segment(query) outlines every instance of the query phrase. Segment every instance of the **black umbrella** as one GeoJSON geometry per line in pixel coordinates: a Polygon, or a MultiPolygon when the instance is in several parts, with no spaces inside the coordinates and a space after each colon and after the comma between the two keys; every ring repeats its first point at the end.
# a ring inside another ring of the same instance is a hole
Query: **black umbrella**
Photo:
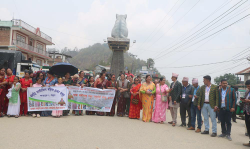
{"type": "Polygon", "coordinates": [[[63,76],[67,73],[70,73],[71,76],[78,73],[78,68],[77,68],[74,66],[68,63],[60,62],[62,63],[58,63],[52,66],[50,69],[51,72],[56,75],[63,76]]]}

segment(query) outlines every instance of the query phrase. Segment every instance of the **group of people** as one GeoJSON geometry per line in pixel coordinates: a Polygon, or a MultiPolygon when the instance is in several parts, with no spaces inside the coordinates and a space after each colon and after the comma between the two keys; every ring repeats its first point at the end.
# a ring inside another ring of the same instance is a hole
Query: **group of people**
{"type": "MultiPolygon", "coordinates": [[[[86,111],[86,115],[112,116],[116,115],[120,117],[127,116],[131,119],[140,119],[140,114],[142,109],[142,122],[151,122],[163,124],[166,120],[166,110],[169,109],[171,113],[172,121],[168,122],[170,124],[174,127],[177,123],[177,114],[178,108],[180,108],[181,122],[180,127],[188,127],[187,130],[196,130],[195,133],[209,134],[209,116],[212,122],[212,132],[211,137],[217,137],[217,128],[216,113],[219,113],[221,123],[222,133],[219,137],[225,137],[231,141],[231,129],[232,125],[231,122],[232,114],[236,108],[237,97],[235,89],[229,86],[227,80],[221,80],[221,87],[211,84],[211,76],[204,76],[203,79],[204,85],[199,86],[198,79],[194,78],[192,80],[192,84],[188,84],[190,78],[184,77],[180,83],[178,80],[178,74],[174,73],[172,75],[172,82],[169,88],[164,77],[154,81],[153,83],[150,75],[146,75],[145,82],[142,82],[140,76],[135,77],[130,74],[126,74],[121,73],[117,80],[115,74],[107,75],[103,70],[96,79],[92,76],[85,78],[83,70],[72,77],[67,72],[63,78],[54,76],[52,72],[47,72],[47,76],[41,72],[37,72],[35,75],[31,72],[25,72],[25,76],[19,80],[19,78],[13,75],[11,70],[2,68],[0,71],[0,116],[14,116],[17,118],[20,116],[28,116],[27,103],[27,88],[30,87],[57,86],[67,86],[90,87],[102,89],[114,89],[116,93],[110,112],[104,112],[86,111]],[[200,131],[204,120],[205,130],[202,132],[200,131]],[[185,121],[188,113],[188,123],[185,121]],[[197,118],[197,129],[195,128],[196,122],[197,118]],[[203,115],[203,121],[201,114],[203,115]]],[[[246,85],[249,91],[246,92],[245,98],[241,99],[245,104],[246,127],[249,135],[250,133],[250,80],[246,81],[246,85]]],[[[59,117],[63,115],[69,115],[69,110],[62,111],[58,110],[54,110],[52,111],[36,111],[31,113],[33,117],[50,116],[59,117]]],[[[79,110],[73,110],[72,113],[76,115],[83,115],[83,111],[79,110]]],[[[245,146],[250,146],[248,142],[245,146]]]]}

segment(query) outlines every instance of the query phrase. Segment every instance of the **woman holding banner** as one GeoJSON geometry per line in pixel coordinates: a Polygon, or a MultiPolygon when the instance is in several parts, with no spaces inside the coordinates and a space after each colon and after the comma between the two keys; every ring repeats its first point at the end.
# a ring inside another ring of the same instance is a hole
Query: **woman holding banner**
{"type": "Polygon", "coordinates": [[[146,75],[146,82],[144,82],[141,86],[140,91],[142,100],[143,116],[142,118],[143,122],[148,122],[152,121],[152,116],[153,104],[154,98],[153,94],[155,94],[156,90],[154,83],[151,81],[151,77],[150,75],[146,75]]]}
{"type": "MultiPolygon", "coordinates": [[[[72,86],[73,85],[73,81],[71,77],[70,78],[70,74],[68,71],[65,75],[65,80],[64,78],[63,84],[66,86],[72,86]]],[[[71,115],[69,114],[70,112],[70,110],[63,110],[63,116],[71,115]]]]}
{"type": "MultiPolygon", "coordinates": [[[[42,80],[39,76],[37,78],[36,76],[36,81],[35,85],[34,83],[32,87],[42,87],[42,83],[41,85],[42,80]]],[[[41,112],[42,111],[33,111],[33,115],[32,113],[33,118],[38,117],[36,118],[40,118],[41,112]]],[[[35,102],[35,105],[38,107],[40,103],[41,102],[35,102]]]]}
{"type": "Polygon", "coordinates": [[[126,98],[128,97],[125,97],[130,95],[126,93],[129,93],[127,92],[128,88],[128,82],[125,78],[125,75],[123,74],[121,74],[121,80],[119,80],[117,84],[118,94],[118,101],[117,112],[117,116],[121,117],[125,116],[126,102],[126,98]]]}
{"type": "MultiPolygon", "coordinates": [[[[105,77],[106,74],[102,72],[101,74],[100,72],[100,77],[96,79],[98,80],[95,81],[94,88],[105,89],[107,80],[105,79],[106,75],[105,77]]],[[[97,115],[102,116],[104,116],[104,112],[97,112],[96,111],[97,115]]]]}
{"type": "MultiPolygon", "coordinates": [[[[88,80],[88,82],[86,86],[89,87],[94,87],[94,80],[93,76],[90,76],[88,80]]],[[[86,110],[86,115],[95,115],[96,112],[94,111],[90,111],[86,110]]]]}
{"type": "Polygon", "coordinates": [[[137,78],[135,78],[134,83],[131,87],[130,93],[131,93],[130,107],[129,116],[130,119],[138,119],[139,121],[140,117],[140,111],[142,108],[142,104],[139,96],[139,92],[141,85],[140,83],[139,85],[139,79],[137,78]]]}
{"type": "MultiPolygon", "coordinates": [[[[57,83],[57,79],[54,77],[52,72],[50,71],[48,71],[47,74],[47,76],[44,81],[44,86],[48,87],[53,86],[57,83]]],[[[42,111],[41,116],[46,116],[44,117],[48,116],[51,116],[52,111],[42,111]]]]}
{"type": "MultiPolygon", "coordinates": [[[[113,73],[111,76],[110,82],[109,80],[106,84],[106,88],[109,89],[115,89],[113,90],[117,91],[116,86],[116,81],[115,76],[113,73]]],[[[116,99],[116,95],[115,95],[111,109],[111,111],[110,112],[106,112],[106,115],[109,116],[114,116],[115,115],[115,111],[116,99]]]]}
{"type": "Polygon", "coordinates": [[[26,71],[25,74],[24,78],[20,79],[21,87],[20,97],[21,101],[20,112],[20,116],[24,114],[25,116],[29,116],[27,114],[28,110],[27,103],[27,87],[32,87],[32,79],[30,79],[30,75],[28,71],[26,71]]]}

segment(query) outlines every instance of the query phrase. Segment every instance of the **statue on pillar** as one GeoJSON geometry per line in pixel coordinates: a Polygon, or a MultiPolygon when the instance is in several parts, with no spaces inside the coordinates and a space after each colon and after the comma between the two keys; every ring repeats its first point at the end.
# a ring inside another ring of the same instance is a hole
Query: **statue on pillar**
{"type": "Polygon", "coordinates": [[[111,36],[114,38],[127,38],[128,36],[128,31],[126,21],[127,15],[120,15],[116,14],[116,21],[114,26],[112,30],[111,36]]]}

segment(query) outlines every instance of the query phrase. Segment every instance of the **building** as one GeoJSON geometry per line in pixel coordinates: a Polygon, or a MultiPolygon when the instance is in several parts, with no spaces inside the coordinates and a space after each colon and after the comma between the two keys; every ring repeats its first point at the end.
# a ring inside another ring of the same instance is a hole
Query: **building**
{"type": "Polygon", "coordinates": [[[57,51],[49,51],[48,54],[49,52],[49,57],[52,59],[48,60],[48,65],[51,66],[52,66],[57,63],[62,62],[69,63],[68,60],[68,58],[73,58],[69,55],[60,53],[57,51]]]}
{"type": "Polygon", "coordinates": [[[32,26],[21,20],[18,20],[14,19],[10,21],[0,21],[0,47],[1,49],[12,50],[16,50],[21,51],[24,57],[24,60],[31,60],[41,66],[48,63],[46,62],[51,59],[48,52],[46,51],[47,45],[53,45],[51,37],[40,31],[40,28],[36,28],[32,26]]]}
{"type": "Polygon", "coordinates": [[[235,74],[236,75],[244,75],[244,81],[244,82],[237,82],[240,83],[244,84],[246,82],[245,81],[250,80],[250,67],[247,68],[235,74]]]}
{"type": "Polygon", "coordinates": [[[94,73],[95,71],[95,74],[102,73],[100,72],[104,69],[106,69],[107,72],[110,71],[110,67],[108,66],[96,65],[95,69],[94,73]]]}

